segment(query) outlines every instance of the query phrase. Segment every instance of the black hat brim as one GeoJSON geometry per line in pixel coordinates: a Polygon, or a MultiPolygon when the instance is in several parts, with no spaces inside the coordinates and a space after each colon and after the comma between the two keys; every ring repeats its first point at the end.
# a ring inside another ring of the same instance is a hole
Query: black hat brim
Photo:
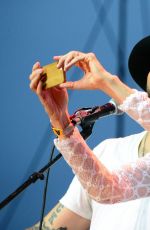
{"type": "Polygon", "coordinates": [[[146,91],[147,87],[147,78],[148,74],[150,71],[150,36],[146,37],[137,43],[132,50],[130,55],[129,58],[128,64],[130,73],[132,77],[139,86],[146,91]]]}

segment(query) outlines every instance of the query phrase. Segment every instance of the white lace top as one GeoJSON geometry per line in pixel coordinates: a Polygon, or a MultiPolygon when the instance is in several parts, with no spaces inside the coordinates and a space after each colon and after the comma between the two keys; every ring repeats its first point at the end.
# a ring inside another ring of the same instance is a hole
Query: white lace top
{"type": "Polygon", "coordinates": [[[127,97],[123,104],[119,106],[120,109],[125,112],[142,126],[145,130],[150,131],[150,98],[149,98],[147,93],[145,92],[143,92],[135,90],[134,89],[134,93],[127,97]]]}
{"type": "MultiPolygon", "coordinates": [[[[139,198],[144,197],[150,196],[150,154],[147,154],[146,156],[139,159],[135,162],[127,164],[120,168],[112,171],[109,171],[97,158],[93,153],[81,136],[77,128],[76,127],[73,133],[69,138],[63,140],[55,139],[54,142],[58,150],[60,151],[67,162],[72,168],[82,185],[86,190],[91,197],[98,202],[103,203],[113,203],[131,200],[139,198]]],[[[128,97],[120,107],[124,111],[128,113],[132,118],[136,120],[146,129],[150,131],[150,100],[145,92],[136,92],[128,97]]]]}

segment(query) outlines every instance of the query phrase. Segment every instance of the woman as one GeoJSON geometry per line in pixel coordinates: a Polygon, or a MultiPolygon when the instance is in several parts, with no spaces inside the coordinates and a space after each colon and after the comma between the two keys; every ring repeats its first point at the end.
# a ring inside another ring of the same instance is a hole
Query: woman
{"type": "MultiPolygon", "coordinates": [[[[97,59],[93,53],[86,54],[74,51],[62,56],[55,56],[54,60],[58,61],[58,68],[62,68],[66,71],[74,65],[76,65],[84,71],[84,75],[78,82],[67,82],[62,84],[58,87],[54,87],[48,90],[43,90],[42,87],[41,74],[44,70],[40,67],[40,63],[36,63],[33,67],[33,71],[30,77],[31,82],[30,87],[38,96],[46,111],[49,117],[54,130],[59,132],[58,139],[55,140],[55,144],[75,173],[83,186],[91,197],[95,200],[102,203],[113,203],[135,199],[148,196],[150,195],[150,154],[147,154],[136,162],[126,165],[121,168],[111,172],[96,158],[81,136],[78,130],[73,125],[70,120],[68,110],[68,96],[65,88],[78,89],[100,90],[104,92],[114,99],[119,104],[121,109],[125,111],[142,125],[146,129],[150,132],[150,112],[150,102],[147,93],[133,90],[120,81],[118,77],[113,75],[106,71],[97,59]]],[[[143,52],[143,48],[147,53],[148,47],[150,52],[150,37],[146,38],[136,45],[131,54],[129,62],[130,71],[132,72],[132,66],[136,69],[137,59],[135,62],[136,53],[143,52]]],[[[142,81],[138,74],[133,75],[137,83],[143,88],[150,92],[150,76],[148,66],[143,66],[141,71],[142,77],[142,81]]],[[[148,150],[146,152],[150,151],[150,134],[148,131],[144,139],[143,138],[144,145],[148,146],[148,150]]],[[[145,59],[142,57],[147,64],[147,55],[144,55],[145,59]]]]}

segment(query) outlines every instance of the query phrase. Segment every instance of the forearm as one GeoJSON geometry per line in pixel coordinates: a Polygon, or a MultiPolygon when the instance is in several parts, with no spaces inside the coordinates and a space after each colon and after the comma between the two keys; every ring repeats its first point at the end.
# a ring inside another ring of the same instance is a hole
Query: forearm
{"type": "MultiPolygon", "coordinates": [[[[54,208],[53,210],[48,213],[44,219],[42,227],[42,230],[81,230],[88,230],[90,225],[90,221],[78,215],[70,210],[66,208],[60,203],[58,203],[54,208]]],[[[39,230],[40,223],[38,222],[37,224],[30,228],[26,229],[27,230],[39,230]]]]}
{"type": "Polygon", "coordinates": [[[120,109],[125,112],[133,119],[137,122],[145,129],[149,131],[150,131],[150,98],[149,98],[147,93],[145,92],[139,91],[132,89],[126,85],[122,82],[120,80],[117,76],[114,76],[108,73],[106,73],[104,78],[100,85],[100,90],[101,90],[112,98],[117,102],[119,109],[120,109]]]}
{"type": "Polygon", "coordinates": [[[126,165],[120,169],[111,172],[99,161],[86,144],[82,138],[77,130],[75,130],[74,134],[69,138],[62,141],[55,140],[55,144],[58,149],[63,155],[68,164],[70,165],[77,176],[82,185],[86,190],[91,197],[98,202],[103,203],[114,203],[131,200],[150,195],[150,186],[148,186],[143,182],[147,178],[150,167],[150,157],[144,158],[139,162],[135,162],[135,164],[126,165]]]}
{"type": "MultiPolygon", "coordinates": [[[[60,224],[58,224],[58,219],[60,214],[61,215],[62,210],[63,212],[64,206],[60,203],[59,203],[45,216],[43,221],[42,230],[54,230],[58,229],[57,230],[62,228],[63,230],[68,229],[64,227],[62,223],[60,224]]],[[[38,223],[31,227],[26,230],[39,230],[40,222],[38,222],[38,223]]]]}
{"type": "Polygon", "coordinates": [[[114,186],[114,182],[116,179],[106,168],[96,157],[81,136],[78,130],[76,128],[70,138],[66,138],[62,140],[56,139],[54,140],[56,146],[63,156],[69,165],[70,165],[77,176],[82,185],[93,199],[101,203],[114,203],[113,199],[115,198],[116,200],[116,193],[119,201],[121,199],[120,196],[122,197],[122,192],[121,190],[118,194],[117,190],[119,189],[114,186]],[[113,193],[112,192],[113,188],[116,189],[115,194],[113,193]]]}
{"type": "Polygon", "coordinates": [[[106,71],[105,76],[101,81],[99,87],[99,89],[115,100],[118,104],[122,104],[125,99],[135,91],[129,87],[120,80],[117,76],[111,74],[107,72],[106,71]]]}
{"type": "Polygon", "coordinates": [[[149,98],[147,93],[145,92],[134,90],[134,93],[128,96],[125,100],[120,106],[119,104],[119,109],[120,109],[125,112],[132,118],[142,126],[145,130],[150,131],[150,98],[149,98]]]}

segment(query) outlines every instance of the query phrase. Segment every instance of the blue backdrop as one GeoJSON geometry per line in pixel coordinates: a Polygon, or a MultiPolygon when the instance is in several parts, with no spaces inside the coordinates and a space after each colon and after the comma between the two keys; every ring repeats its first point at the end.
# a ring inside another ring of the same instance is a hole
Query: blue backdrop
{"type": "MultiPolygon", "coordinates": [[[[149,34],[150,28],[150,1],[146,0],[126,0],[122,1],[118,0],[78,0],[74,1],[70,0],[41,0],[12,0],[0,0],[0,66],[1,70],[0,97],[1,101],[0,106],[1,110],[0,129],[0,195],[0,202],[12,192],[31,175],[34,171],[38,170],[48,162],[50,150],[54,136],[51,131],[48,119],[37,97],[30,91],[28,77],[31,71],[32,66],[38,59],[43,66],[53,61],[52,58],[55,55],[63,54],[71,50],[79,50],[85,52],[94,52],[108,71],[118,75],[128,84],[132,87],[137,87],[129,75],[127,63],[129,54],[134,44],[143,37],[149,34]]],[[[7,230],[22,230],[38,221],[40,217],[41,205],[42,203],[43,181],[39,181],[32,185],[1,211],[0,220],[0,229],[7,230]]],[[[142,130],[135,122],[125,115],[118,117],[112,116],[101,119],[96,123],[92,135],[88,141],[89,146],[92,148],[101,141],[107,138],[127,135],[138,132],[142,130]]],[[[57,203],[66,190],[73,176],[72,172],[62,158],[52,167],[48,189],[48,195],[46,207],[46,213],[57,203]]],[[[69,110],[72,114],[77,108],[104,104],[110,99],[101,92],[81,91],[69,91],[69,110]]],[[[82,73],[74,68],[67,73],[67,78],[76,79],[81,76],[82,73]]]]}

